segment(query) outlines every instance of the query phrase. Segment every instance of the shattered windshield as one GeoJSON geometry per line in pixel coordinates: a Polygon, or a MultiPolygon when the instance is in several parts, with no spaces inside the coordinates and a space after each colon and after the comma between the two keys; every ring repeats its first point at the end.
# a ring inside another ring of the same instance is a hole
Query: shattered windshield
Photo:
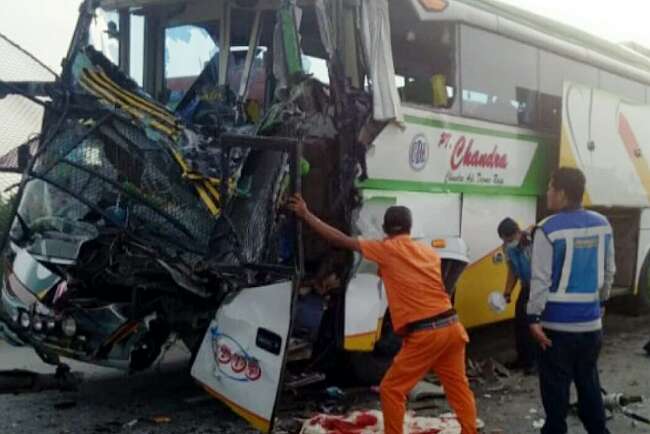
{"type": "Polygon", "coordinates": [[[218,58],[211,60],[218,51],[218,45],[207,29],[216,27],[216,23],[207,26],[185,25],[172,27],[165,29],[165,81],[166,105],[174,110],[194,82],[208,64],[216,70],[218,69],[218,58]]]}
{"type": "Polygon", "coordinates": [[[117,12],[113,11],[106,11],[102,9],[97,9],[92,23],[89,30],[89,44],[105,56],[117,66],[119,63],[119,17],[117,12]]]}
{"type": "MultiPolygon", "coordinates": [[[[74,221],[81,220],[88,215],[90,208],[80,202],[80,201],[47,183],[37,179],[32,179],[25,185],[24,196],[19,205],[18,212],[29,230],[34,232],[40,229],[37,224],[45,219],[53,217],[58,217],[62,219],[74,221]]],[[[21,238],[23,234],[23,226],[20,224],[14,224],[12,231],[13,238],[21,238]]]]}

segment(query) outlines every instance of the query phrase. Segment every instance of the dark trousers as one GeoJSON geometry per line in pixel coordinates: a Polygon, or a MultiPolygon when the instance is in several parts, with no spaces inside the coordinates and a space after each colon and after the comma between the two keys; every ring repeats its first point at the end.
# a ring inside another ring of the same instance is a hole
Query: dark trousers
{"type": "Polygon", "coordinates": [[[527,284],[522,284],[520,293],[516,302],[515,311],[515,340],[517,355],[517,359],[518,363],[525,367],[531,367],[535,365],[537,355],[537,345],[534,341],[530,332],[526,310],[530,294],[530,286],[527,284]]]}
{"type": "Polygon", "coordinates": [[[610,434],[605,425],[606,421],[597,367],[597,362],[602,343],[602,331],[593,332],[573,333],[544,330],[552,343],[551,347],[539,352],[538,366],[542,399],[546,415],[546,421],[541,434],[567,434],[566,418],[569,409],[570,389],[571,382],[575,383],[578,396],[578,414],[585,428],[589,434],[610,434]]]}

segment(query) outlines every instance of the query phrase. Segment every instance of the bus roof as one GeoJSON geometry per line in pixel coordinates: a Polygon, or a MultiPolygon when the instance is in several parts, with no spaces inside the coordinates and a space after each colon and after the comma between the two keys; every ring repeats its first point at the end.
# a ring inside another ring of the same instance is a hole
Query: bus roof
{"type": "MultiPolygon", "coordinates": [[[[576,28],[496,0],[404,0],[411,3],[423,21],[449,21],[460,22],[494,32],[556,53],[650,85],[650,52],[637,44],[616,44],[576,28]],[[438,5],[446,5],[441,9],[438,5]]],[[[171,5],[183,3],[207,4],[211,3],[218,4],[222,0],[100,0],[100,5],[107,10],[158,5],[171,5]]],[[[280,0],[261,0],[256,1],[232,2],[236,4],[252,4],[260,8],[273,8],[280,4],[280,0]]],[[[312,3],[308,0],[299,0],[299,5],[312,3]]]]}
{"type": "Polygon", "coordinates": [[[435,21],[453,21],[460,22],[488,30],[516,40],[548,50],[575,60],[581,61],[650,85],[650,58],[644,49],[637,44],[617,44],[576,28],[505,3],[497,0],[446,0],[447,7],[441,10],[433,8],[427,9],[426,4],[441,3],[428,0],[410,0],[422,20],[435,21]]]}
{"type": "MultiPolygon", "coordinates": [[[[212,3],[216,5],[220,3],[223,0],[100,0],[100,6],[104,9],[111,10],[135,7],[140,7],[164,5],[172,5],[198,3],[212,3]]],[[[239,1],[236,0],[231,2],[236,5],[248,5],[247,7],[260,8],[264,9],[275,8],[280,4],[280,0],[239,1]]],[[[303,3],[303,0],[302,0],[297,3],[303,3]]]]}

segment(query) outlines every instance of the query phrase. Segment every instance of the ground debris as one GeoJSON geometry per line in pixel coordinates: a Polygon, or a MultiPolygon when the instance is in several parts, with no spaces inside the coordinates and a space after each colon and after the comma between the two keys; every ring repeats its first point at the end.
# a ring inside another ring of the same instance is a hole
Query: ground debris
{"type": "Polygon", "coordinates": [[[167,424],[171,422],[173,420],[169,417],[167,416],[154,416],[148,419],[150,420],[148,421],[152,422],[156,424],[167,424]]]}
{"type": "Polygon", "coordinates": [[[23,369],[19,369],[0,371],[0,394],[9,393],[13,394],[39,392],[47,390],[76,391],[83,378],[81,374],[71,372],[67,366],[61,365],[54,374],[43,374],[23,369]]]}
{"type": "Polygon", "coordinates": [[[511,372],[502,364],[493,358],[489,358],[482,361],[475,361],[471,359],[468,360],[467,374],[469,378],[489,382],[493,381],[499,378],[511,378],[511,372]]]}
{"type": "Polygon", "coordinates": [[[533,428],[537,429],[541,429],[544,425],[545,423],[545,419],[536,419],[538,420],[534,420],[532,423],[533,428]]]}
{"type": "Polygon", "coordinates": [[[418,401],[429,398],[444,398],[445,394],[444,390],[442,386],[425,381],[420,381],[411,391],[408,396],[408,400],[412,402],[414,401],[418,401]]]}
{"type": "Polygon", "coordinates": [[[92,432],[99,434],[115,433],[121,430],[123,426],[123,424],[117,421],[107,422],[108,423],[99,424],[94,427],[92,432]]]}
{"type": "Polygon", "coordinates": [[[77,406],[77,402],[75,401],[65,401],[61,402],[55,403],[53,407],[57,410],[64,410],[73,408],[77,406]]]}
{"type": "Polygon", "coordinates": [[[418,411],[435,409],[440,408],[440,401],[437,399],[429,399],[425,400],[422,400],[408,405],[408,409],[411,411],[418,411]]]}
{"type": "Polygon", "coordinates": [[[297,375],[291,375],[285,382],[284,387],[287,389],[296,389],[302,387],[308,386],[314,384],[324,381],[326,377],[324,374],[316,372],[305,372],[297,375]]]}

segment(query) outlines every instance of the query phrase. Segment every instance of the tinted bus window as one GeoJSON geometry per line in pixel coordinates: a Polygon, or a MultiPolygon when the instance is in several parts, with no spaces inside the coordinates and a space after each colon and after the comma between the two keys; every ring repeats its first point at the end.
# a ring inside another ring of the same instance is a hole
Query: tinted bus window
{"type": "Polygon", "coordinates": [[[457,101],[456,36],[456,27],[451,24],[421,22],[413,24],[408,31],[393,33],[392,38],[392,47],[399,95],[403,102],[441,109],[454,109],[458,107],[457,101]]]}
{"type": "Polygon", "coordinates": [[[461,29],[461,59],[462,113],[467,116],[514,125],[535,126],[537,113],[538,53],[536,48],[518,42],[486,31],[463,25],[461,29]]]}
{"type": "Polygon", "coordinates": [[[540,50],[540,91],[552,95],[562,96],[563,92],[563,85],[564,81],[570,81],[594,87],[598,87],[598,72],[596,68],[552,53],[540,50]]]}
{"type": "Polygon", "coordinates": [[[143,86],[144,60],[144,16],[131,14],[130,19],[131,24],[130,35],[130,50],[129,75],[141,86],[143,86]]]}
{"type": "Polygon", "coordinates": [[[598,71],[595,67],[587,65],[540,49],[540,89],[539,106],[541,126],[543,130],[554,132],[559,132],[561,125],[561,114],[563,87],[565,81],[569,81],[594,87],[598,87],[598,71]]]}
{"type": "Polygon", "coordinates": [[[215,40],[205,27],[193,25],[184,25],[165,29],[165,88],[167,95],[167,104],[170,108],[174,109],[184,95],[218,50],[215,40]]]}
{"type": "Polygon", "coordinates": [[[119,63],[119,17],[116,11],[106,11],[98,9],[89,30],[89,44],[99,51],[117,66],[119,63]]]}
{"type": "Polygon", "coordinates": [[[307,55],[302,55],[302,62],[305,73],[312,75],[316,79],[320,81],[325,84],[329,84],[330,81],[327,63],[325,59],[307,55]]]}

